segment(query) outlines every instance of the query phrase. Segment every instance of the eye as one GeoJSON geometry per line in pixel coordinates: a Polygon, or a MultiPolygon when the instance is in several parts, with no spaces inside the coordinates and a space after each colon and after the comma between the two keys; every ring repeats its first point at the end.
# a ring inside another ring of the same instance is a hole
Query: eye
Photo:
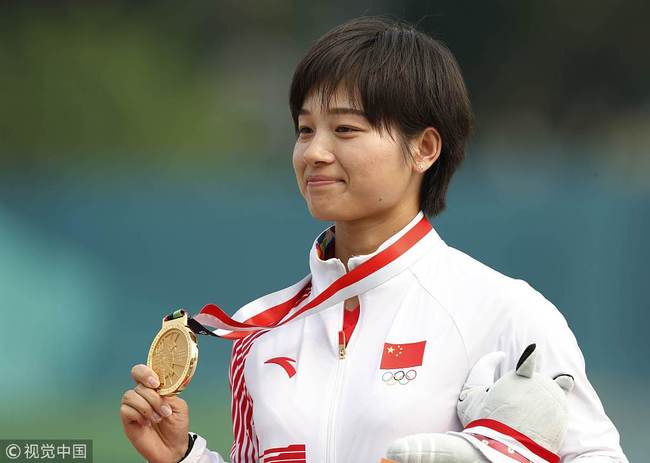
{"type": "Polygon", "coordinates": [[[300,126],[298,129],[298,133],[301,134],[308,134],[312,132],[312,129],[306,126],[300,126]]]}
{"type": "Polygon", "coordinates": [[[349,133],[354,132],[359,130],[348,126],[338,126],[336,129],[337,132],[342,133],[349,133]]]}
{"type": "Polygon", "coordinates": [[[489,392],[490,388],[491,387],[487,387],[486,390],[486,392],[489,392]]]}

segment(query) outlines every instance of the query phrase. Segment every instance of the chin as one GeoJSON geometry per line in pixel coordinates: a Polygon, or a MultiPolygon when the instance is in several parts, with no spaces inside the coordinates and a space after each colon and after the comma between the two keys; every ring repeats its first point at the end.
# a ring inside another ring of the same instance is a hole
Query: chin
{"type": "Polygon", "coordinates": [[[326,221],[335,222],[341,220],[340,215],[333,212],[324,210],[319,208],[309,208],[309,211],[313,218],[320,221],[326,221]]]}
{"type": "Polygon", "coordinates": [[[334,205],[330,203],[324,202],[315,203],[307,204],[309,212],[316,220],[323,221],[330,221],[335,222],[344,219],[345,214],[341,214],[341,208],[334,205]]]}
{"type": "Polygon", "coordinates": [[[316,220],[323,221],[337,222],[340,221],[351,221],[365,217],[365,214],[359,214],[355,208],[330,202],[323,201],[323,202],[308,204],[308,208],[310,213],[316,220]]]}

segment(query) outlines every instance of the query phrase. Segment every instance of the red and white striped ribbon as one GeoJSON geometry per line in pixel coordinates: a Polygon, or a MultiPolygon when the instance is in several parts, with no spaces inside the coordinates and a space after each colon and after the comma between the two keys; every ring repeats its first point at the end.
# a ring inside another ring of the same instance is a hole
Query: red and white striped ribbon
{"type": "Polygon", "coordinates": [[[345,300],[363,293],[384,283],[406,269],[425,254],[427,249],[435,243],[437,237],[427,219],[420,213],[423,217],[418,221],[396,241],[369,259],[336,280],[316,296],[311,294],[311,274],[291,286],[260,298],[245,305],[231,317],[214,304],[208,304],[201,309],[200,313],[193,317],[200,324],[217,328],[211,332],[217,336],[230,339],[241,338],[255,331],[277,327],[296,319],[319,312],[345,300]]]}

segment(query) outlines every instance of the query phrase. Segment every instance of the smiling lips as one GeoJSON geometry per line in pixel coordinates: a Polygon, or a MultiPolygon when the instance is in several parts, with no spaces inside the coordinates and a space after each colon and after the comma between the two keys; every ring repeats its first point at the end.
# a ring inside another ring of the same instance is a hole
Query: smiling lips
{"type": "Polygon", "coordinates": [[[313,176],[307,176],[307,187],[315,187],[333,185],[333,184],[342,183],[342,180],[333,177],[318,175],[313,176]]]}

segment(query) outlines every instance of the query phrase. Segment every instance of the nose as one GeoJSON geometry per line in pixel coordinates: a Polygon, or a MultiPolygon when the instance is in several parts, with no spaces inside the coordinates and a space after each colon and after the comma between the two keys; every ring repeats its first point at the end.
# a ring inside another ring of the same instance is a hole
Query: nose
{"type": "Polygon", "coordinates": [[[304,149],[303,153],[303,157],[306,163],[310,165],[329,164],[335,161],[335,156],[333,152],[332,144],[326,135],[315,134],[304,149]]]}

